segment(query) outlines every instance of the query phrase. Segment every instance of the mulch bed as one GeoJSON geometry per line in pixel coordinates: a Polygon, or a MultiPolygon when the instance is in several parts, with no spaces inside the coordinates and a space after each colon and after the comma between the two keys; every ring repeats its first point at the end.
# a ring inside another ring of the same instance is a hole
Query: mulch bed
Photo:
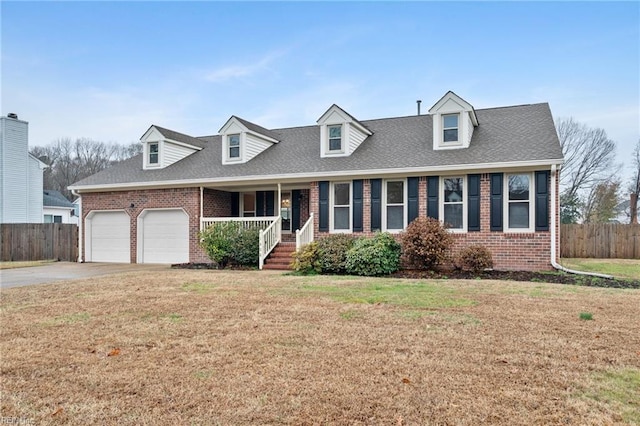
{"type": "MultiPolygon", "coordinates": [[[[473,279],[502,280],[551,283],[575,285],[594,287],[640,289],[640,280],[622,279],[608,279],[597,277],[557,272],[504,271],[490,270],[479,272],[456,270],[433,271],[429,270],[413,270],[405,269],[392,274],[388,277],[397,278],[422,279],[473,279]]],[[[171,265],[173,269],[218,269],[214,263],[184,263],[171,265]]],[[[226,269],[249,270],[254,268],[240,267],[232,267],[226,269]]]]}

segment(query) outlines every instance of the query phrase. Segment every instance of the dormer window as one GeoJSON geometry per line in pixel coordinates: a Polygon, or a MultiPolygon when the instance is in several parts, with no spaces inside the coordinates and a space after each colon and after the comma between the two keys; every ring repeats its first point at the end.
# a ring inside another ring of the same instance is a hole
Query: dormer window
{"type": "Polygon", "coordinates": [[[148,155],[148,163],[151,165],[157,165],[159,162],[159,144],[157,143],[150,143],[148,147],[149,148],[148,155]]]}
{"type": "Polygon", "coordinates": [[[459,114],[448,114],[442,116],[443,124],[443,142],[458,142],[459,114]]]}
{"type": "Polygon", "coordinates": [[[328,127],[329,137],[329,152],[342,152],[342,125],[333,125],[328,127]]]}
{"type": "Polygon", "coordinates": [[[238,134],[233,134],[235,135],[228,135],[229,159],[239,159],[240,157],[240,135],[238,134]]]}

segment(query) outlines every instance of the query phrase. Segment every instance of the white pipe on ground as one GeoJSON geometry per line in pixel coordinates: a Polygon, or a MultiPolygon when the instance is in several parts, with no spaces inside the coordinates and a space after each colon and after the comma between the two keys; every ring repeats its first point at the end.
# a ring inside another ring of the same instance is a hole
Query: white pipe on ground
{"type": "Polygon", "coordinates": [[[552,165],[551,172],[551,180],[550,184],[551,188],[551,224],[550,228],[551,232],[551,264],[555,269],[572,274],[584,275],[610,279],[614,278],[613,276],[604,274],[572,270],[561,265],[556,262],[556,245],[557,221],[556,180],[557,170],[556,165],[552,165]]]}

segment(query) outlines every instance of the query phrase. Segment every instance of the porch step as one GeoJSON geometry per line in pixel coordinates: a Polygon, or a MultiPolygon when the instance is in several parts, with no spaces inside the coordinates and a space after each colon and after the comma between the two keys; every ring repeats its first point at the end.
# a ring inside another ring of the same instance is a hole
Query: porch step
{"type": "Polygon", "coordinates": [[[266,260],[263,269],[278,270],[290,270],[290,264],[292,260],[291,254],[295,251],[295,242],[280,242],[274,249],[266,260]]]}

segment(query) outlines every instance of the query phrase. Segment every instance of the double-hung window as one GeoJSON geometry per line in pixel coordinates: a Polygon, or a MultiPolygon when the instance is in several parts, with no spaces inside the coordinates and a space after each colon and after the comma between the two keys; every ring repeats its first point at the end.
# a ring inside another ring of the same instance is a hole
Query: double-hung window
{"type": "Polygon", "coordinates": [[[458,142],[459,140],[458,134],[459,126],[459,114],[447,114],[442,116],[443,134],[443,142],[458,142]]]}
{"type": "Polygon", "coordinates": [[[331,125],[327,127],[328,135],[328,152],[342,152],[342,125],[331,125]]]}
{"type": "Polygon", "coordinates": [[[332,228],[334,231],[343,232],[351,230],[351,183],[347,182],[342,183],[333,183],[332,200],[333,220],[333,224],[332,228]]]}
{"type": "Polygon", "coordinates": [[[388,231],[399,231],[405,229],[405,183],[403,179],[399,181],[386,181],[385,190],[385,212],[386,216],[385,221],[385,229],[388,231]]]}
{"type": "Polygon", "coordinates": [[[240,134],[235,134],[233,135],[228,135],[228,159],[240,159],[240,134]]]}
{"type": "Polygon", "coordinates": [[[443,193],[443,207],[442,215],[444,223],[450,228],[448,229],[463,231],[465,230],[465,192],[464,177],[448,177],[442,179],[443,193]]]}
{"type": "Polygon", "coordinates": [[[150,165],[154,164],[154,165],[159,163],[159,144],[157,143],[150,143],[148,146],[149,150],[148,155],[148,162],[150,165]]]}
{"type": "Polygon", "coordinates": [[[505,214],[508,226],[506,230],[517,231],[532,231],[532,209],[533,205],[531,185],[532,179],[530,174],[512,174],[506,176],[506,193],[507,193],[505,209],[505,214]]]}

